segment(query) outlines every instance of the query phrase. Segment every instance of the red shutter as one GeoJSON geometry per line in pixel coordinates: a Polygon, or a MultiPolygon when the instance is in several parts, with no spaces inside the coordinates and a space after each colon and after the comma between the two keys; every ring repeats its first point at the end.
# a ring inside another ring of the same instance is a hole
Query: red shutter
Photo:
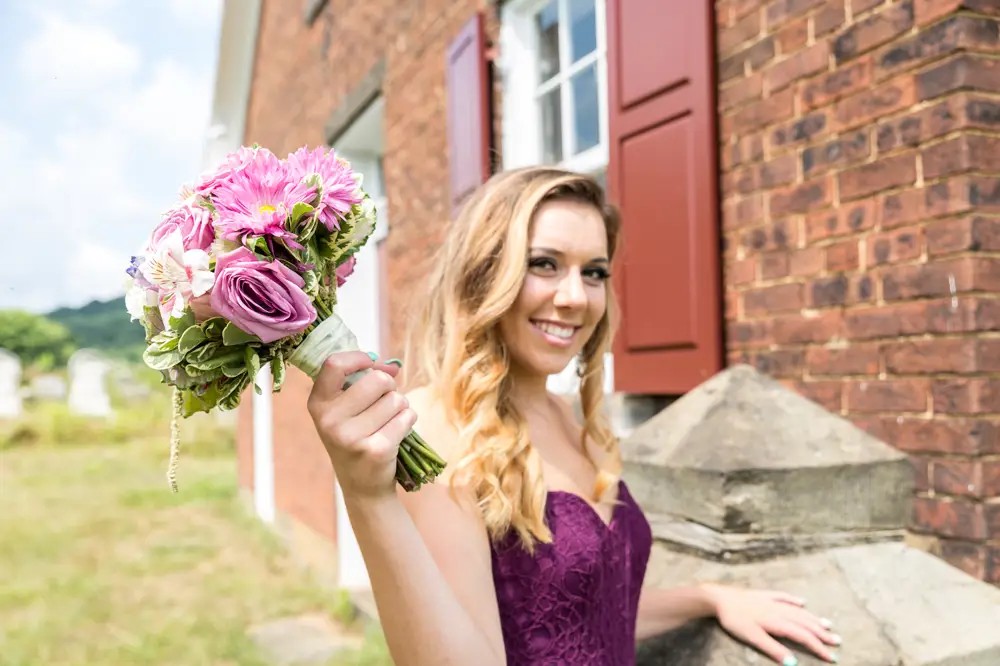
{"type": "Polygon", "coordinates": [[[631,393],[681,394],[722,369],[723,351],[716,138],[714,93],[713,2],[646,0],[607,0],[610,156],[608,180],[610,195],[623,212],[623,243],[615,271],[623,318],[615,348],[615,390],[631,393]]]}
{"type": "Polygon", "coordinates": [[[491,94],[482,13],[477,13],[463,27],[449,46],[447,56],[448,149],[449,153],[452,214],[456,213],[464,199],[490,176],[491,132],[491,94]]]}

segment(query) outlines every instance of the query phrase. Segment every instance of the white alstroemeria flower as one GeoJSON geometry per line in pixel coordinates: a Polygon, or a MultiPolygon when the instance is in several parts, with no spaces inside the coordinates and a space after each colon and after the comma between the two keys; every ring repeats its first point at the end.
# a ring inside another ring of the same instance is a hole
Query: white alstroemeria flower
{"type": "Polygon", "coordinates": [[[191,298],[204,295],[213,287],[215,276],[209,268],[210,255],[201,249],[184,250],[180,231],[176,230],[164,238],[158,248],[153,248],[141,268],[144,277],[158,289],[161,310],[165,322],[172,316],[180,316],[191,298]]]}

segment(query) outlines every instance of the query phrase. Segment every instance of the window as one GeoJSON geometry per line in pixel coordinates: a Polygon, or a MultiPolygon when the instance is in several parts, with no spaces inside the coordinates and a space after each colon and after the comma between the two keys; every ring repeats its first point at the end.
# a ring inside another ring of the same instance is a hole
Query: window
{"type": "Polygon", "coordinates": [[[570,169],[602,176],[608,160],[605,23],[604,0],[517,0],[504,6],[501,33],[501,68],[503,79],[504,116],[503,151],[505,168],[537,164],[557,164],[570,169]]]}

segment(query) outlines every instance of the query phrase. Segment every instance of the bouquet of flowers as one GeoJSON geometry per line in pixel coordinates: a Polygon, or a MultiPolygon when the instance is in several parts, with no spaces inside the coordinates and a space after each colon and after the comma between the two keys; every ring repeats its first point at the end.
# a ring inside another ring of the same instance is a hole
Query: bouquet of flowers
{"type": "MultiPolygon", "coordinates": [[[[288,363],[315,377],[331,353],[359,349],[356,338],[335,312],[337,290],[353,272],[356,253],[374,231],[375,209],[356,172],[331,150],[301,148],[283,160],[257,144],[230,153],[219,168],[181,191],[180,202],[162,216],[139,255],[132,257],[127,271],[126,306],[132,318],[144,326],[146,333],[145,363],[175,389],[168,480],[176,493],[176,466],[179,446],[178,419],[201,411],[235,409],[249,384],[260,394],[255,378],[265,364],[271,368],[274,392],[280,390],[288,363]]],[[[434,480],[446,463],[413,431],[400,443],[396,479],[408,491],[434,480]]],[[[365,371],[348,377],[348,385],[358,379],[365,371]]]]}

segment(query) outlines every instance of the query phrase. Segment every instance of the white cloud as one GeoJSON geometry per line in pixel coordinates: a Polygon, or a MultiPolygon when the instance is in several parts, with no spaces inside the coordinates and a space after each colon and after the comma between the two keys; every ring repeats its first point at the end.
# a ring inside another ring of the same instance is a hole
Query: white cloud
{"type": "Polygon", "coordinates": [[[67,294],[79,294],[78,301],[84,303],[94,299],[104,300],[122,295],[128,257],[116,249],[92,240],[85,240],[74,245],[65,276],[64,288],[67,294]],[[81,290],[79,285],[86,285],[86,290],[81,290]]]}
{"type": "Polygon", "coordinates": [[[140,55],[134,47],[120,40],[108,29],[102,26],[73,22],[57,14],[43,13],[39,15],[42,25],[38,36],[26,41],[19,60],[20,70],[32,86],[38,86],[48,93],[63,96],[96,91],[108,84],[126,80],[137,72],[140,66],[140,55]]]}
{"type": "Polygon", "coordinates": [[[108,99],[108,111],[117,115],[117,128],[162,142],[164,147],[189,153],[193,150],[198,151],[202,143],[210,112],[210,80],[206,74],[196,74],[169,60],[164,60],[155,64],[151,78],[141,87],[124,91],[121,96],[108,99]]]}
{"type": "Polygon", "coordinates": [[[183,20],[197,23],[210,22],[216,21],[221,12],[222,4],[221,0],[170,0],[169,4],[170,8],[174,15],[183,20]]]}

